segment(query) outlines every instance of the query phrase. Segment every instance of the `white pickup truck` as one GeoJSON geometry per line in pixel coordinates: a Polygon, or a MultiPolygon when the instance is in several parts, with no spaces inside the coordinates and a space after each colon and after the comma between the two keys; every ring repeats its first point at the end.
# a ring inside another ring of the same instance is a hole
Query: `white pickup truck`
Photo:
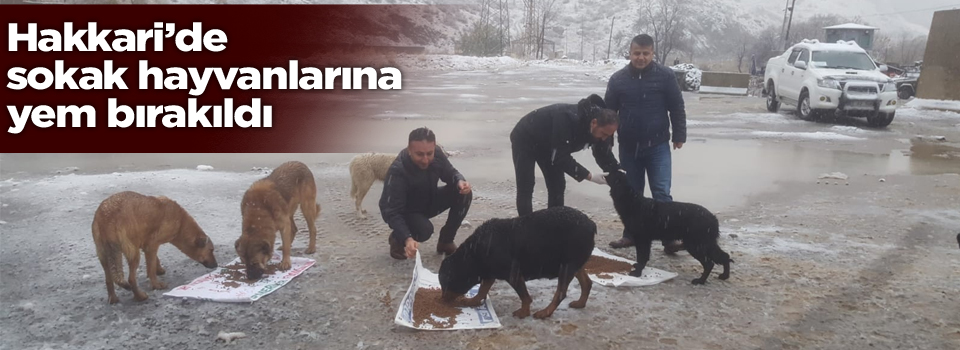
{"type": "Polygon", "coordinates": [[[893,121],[898,102],[897,85],[882,72],[887,70],[885,65],[878,66],[866,52],[854,42],[821,43],[816,40],[804,40],[788,49],[782,54],[769,59],[765,70],[763,94],[766,98],[767,109],[772,112],[778,111],[781,104],[795,105],[800,119],[815,120],[826,113],[864,117],[871,126],[885,127],[893,121]]]}

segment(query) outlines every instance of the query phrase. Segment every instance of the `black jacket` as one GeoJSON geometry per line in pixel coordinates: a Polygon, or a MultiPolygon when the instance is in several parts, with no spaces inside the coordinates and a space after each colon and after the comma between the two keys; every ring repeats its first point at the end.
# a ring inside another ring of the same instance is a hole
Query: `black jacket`
{"type": "Polygon", "coordinates": [[[604,141],[597,141],[590,133],[590,120],[588,112],[592,106],[604,107],[602,100],[595,95],[574,104],[553,104],[530,112],[517,123],[511,134],[514,149],[519,147],[526,152],[534,152],[539,158],[548,157],[555,167],[559,168],[579,182],[584,180],[590,171],[581,165],[572,157],[572,153],[582,150],[587,146],[591,146],[595,160],[604,172],[616,171],[620,165],[612,153],[613,143],[613,136],[604,141]]]}
{"type": "Polygon", "coordinates": [[[379,204],[382,217],[392,230],[398,231],[404,240],[412,235],[404,217],[408,213],[427,213],[432,206],[432,202],[436,197],[439,190],[437,182],[442,180],[446,184],[456,186],[458,182],[465,179],[463,175],[453,167],[440,147],[438,145],[435,150],[435,158],[426,170],[422,170],[413,163],[406,148],[401,151],[388,170],[379,204]]]}

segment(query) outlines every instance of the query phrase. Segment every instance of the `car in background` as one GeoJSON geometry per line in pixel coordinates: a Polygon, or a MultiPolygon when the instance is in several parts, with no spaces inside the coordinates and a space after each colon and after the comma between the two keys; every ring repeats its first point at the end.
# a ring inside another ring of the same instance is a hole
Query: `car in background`
{"type": "Polygon", "coordinates": [[[822,43],[817,40],[804,40],[788,49],[780,55],[770,58],[767,62],[762,93],[766,98],[767,110],[777,112],[782,104],[796,106],[799,117],[805,120],[817,120],[822,116],[828,114],[864,117],[871,126],[886,127],[893,121],[898,104],[897,84],[884,74],[887,66],[876,64],[866,51],[853,42],[822,43]]]}
{"type": "Polygon", "coordinates": [[[912,98],[916,95],[916,89],[920,74],[922,63],[922,61],[917,61],[914,66],[908,67],[903,67],[903,73],[897,76],[893,77],[893,79],[897,86],[898,96],[899,98],[904,100],[912,98]]]}

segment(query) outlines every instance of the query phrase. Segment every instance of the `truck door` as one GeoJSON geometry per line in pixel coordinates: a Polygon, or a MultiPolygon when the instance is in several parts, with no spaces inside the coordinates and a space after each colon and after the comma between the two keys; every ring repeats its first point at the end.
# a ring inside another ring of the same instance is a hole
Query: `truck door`
{"type": "MultiPolygon", "coordinates": [[[[781,96],[785,97],[788,101],[792,101],[791,103],[795,104],[799,96],[802,76],[805,71],[794,66],[801,56],[801,52],[806,51],[796,47],[792,52],[783,68],[783,70],[780,74],[781,79],[780,80],[781,87],[779,89],[781,96]]],[[[809,57],[809,53],[805,56],[809,57]]]]}

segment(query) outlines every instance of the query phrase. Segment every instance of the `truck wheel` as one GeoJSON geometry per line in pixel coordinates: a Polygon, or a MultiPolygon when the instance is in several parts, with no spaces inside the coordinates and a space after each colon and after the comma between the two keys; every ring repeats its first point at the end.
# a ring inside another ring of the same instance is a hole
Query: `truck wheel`
{"type": "Polygon", "coordinates": [[[913,88],[909,85],[902,85],[898,90],[898,97],[901,99],[905,100],[911,98],[913,95],[913,88]]]}
{"type": "Polygon", "coordinates": [[[884,113],[878,113],[872,113],[867,115],[867,121],[870,126],[875,127],[882,128],[886,127],[890,124],[894,118],[896,112],[884,113]]]}
{"type": "Polygon", "coordinates": [[[768,111],[776,113],[779,110],[780,104],[776,97],[776,91],[774,88],[774,84],[771,82],[768,87],[768,90],[766,102],[766,106],[768,111]]]}
{"type": "Polygon", "coordinates": [[[808,91],[804,90],[801,93],[797,107],[797,112],[800,119],[809,121],[813,121],[819,119],[819,111],[812,108],[810,103],[808,91]]]}

